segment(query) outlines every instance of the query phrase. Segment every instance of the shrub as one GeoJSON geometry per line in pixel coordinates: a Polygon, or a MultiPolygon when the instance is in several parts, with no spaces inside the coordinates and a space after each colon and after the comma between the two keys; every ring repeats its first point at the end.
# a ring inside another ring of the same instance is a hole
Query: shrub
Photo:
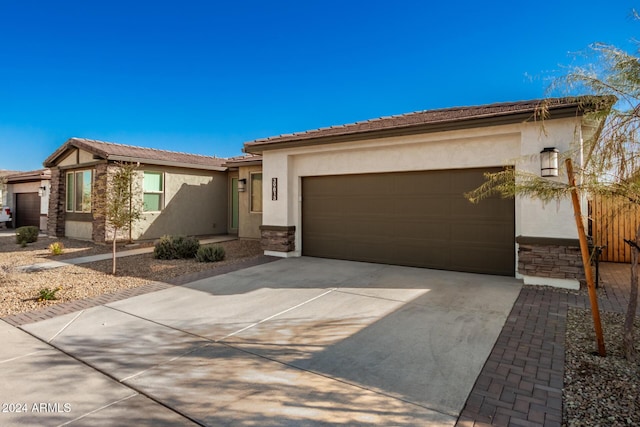
{"type": "Polygon", "coordinates": [[[54,242],[49,245],[49,249],[52,255],[59,255],[63,253],[64,251],[64,245],[60,242],[54,242]]]}
{"type": "Polygon", "coordinates": [[[10,265],[4,264],[0,264],[0,283],[3,284],[8,284],[13,283],[14,280],[12,276],[12,268],[10,265]]]}
{"type": "Polygon", "coordinates": [[[196,256],[197,261],[202,262],[214,262],[223,260],[225,257],[225,251],[223,247],[219,246],[203,246],[198,249],[196,256]]]}
{"type": "Polygon", "coordinates": [[[39,296],[38,301],[52,300],[56,300],[57,298],[56,294],[61,288],[59,287],[54,289],[44,288],[39,291],[39,296]]]}
{"type": "Polygon", "coordinates": [[[16,229],[16,243],[23,245],[23,247],[28,243],[32,243],[37,241],[39,232],[39,228],[35,226],[24,226],[16,229]]]}
{"type": "Polygon", "coordinates": [[[200,246],[199,240],[193,237],[177,236],[163,236],[155,243],[154,252],[154,258],[166,260],[188,258],[194,258],[196,255],[200,246]]]}

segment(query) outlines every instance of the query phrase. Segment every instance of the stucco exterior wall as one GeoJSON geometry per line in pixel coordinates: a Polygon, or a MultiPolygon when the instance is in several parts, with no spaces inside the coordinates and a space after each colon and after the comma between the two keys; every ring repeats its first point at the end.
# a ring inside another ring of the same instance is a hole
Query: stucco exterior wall
{"type": "MultiPolygon", "coordinates": [[[[263,151],[263,194],[270,194],[271,177],[278,178],[278,201],[264,197],[263,225],[268,226],[288,227],[295,226],[295,252],[281,256],[300,256],[302,246],[301,237],[301,205],[304,195],[300,194],[301,178],[307,176],[449,169],[487,167],[513,165],[518,169],[540,175],[539,153],[545,147],[557,147],[562,153],[574,148],[580,142],[581,118],[547,120],[544,124],[544,132],[540,123],[525,123],[368,140],[263,151]]],[[[570,239],[578,239],[571,205],[569,200],[545,204],[539,201],[517,197],[515,201],[516,217],[516,235],[570,239]]],[[[566,181],[566,175],[554,179],[566,181]]],[[[580,162],[579,156],[573,161],[580,162]]]]}
{"type": "Polygon", "coordinates": [[[73,238],[80,240],[92,240],[93,226],[92,222],[81,221],[77,221],[65,220],[65,237],[73,238]]]}
{"type": "Polygon", "coordinates": [[[227,179],[226,172],[203,171],[148,165],[142,165],[138,174],[139,180],[138,184],[139,202],[141,203],[143,190],[142,183],[143,171],[158,172],[164,172],[164,207],[161,211],[143,213],[141,220],[134,224],[132,235],[133,239],[139,240],[156,239],[166,234],[179,235],[208,235],[223,234],[227,232],[228,217],[227,194],[227,179]]]}
{"type": "MultiPolygon", "coordinates": [[[[251,195],[250,182],[251,180],[250,175],[253,173],[262,173],[262,166],[245,166],[239,168],[238,175],[239,179],[247,179],[246,191],[242,192],[239,192],[239,221],[238,238],[244,238],[259,239],[261,236],[260,227],[262,224],[262,212],[251,212],[250,199],[251,195]]],[[[270,189],[268,193],[265,193],[263,187],[263,204],[266,195],[270,194],[270,189]]]]}

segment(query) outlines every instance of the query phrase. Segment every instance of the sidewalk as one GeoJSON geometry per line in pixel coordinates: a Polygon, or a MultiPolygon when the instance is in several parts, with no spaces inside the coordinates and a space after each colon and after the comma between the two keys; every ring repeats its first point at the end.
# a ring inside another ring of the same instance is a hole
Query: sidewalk
{"type": "MultiPolygon", "coordinates": [[[[29,265],[15,267],[16,270],[23,272],[32,272],[53,269],[70,265],[74,265],[112,259],[112,253],[94,255],[69,259],[62,261],[53,261],[29,265]]],[[[117,258],[152,253],[154,250],[154,246],[141,248],[118,251],[116,255],[117,258]]],[[[200,244],[203,245],[223,242],[226,241],[236,240],[237,236],[225,235],[200,240],[200,244]]]]}
{"type": "MultiPolygon", "coordinates": [[[[503,426],[562,426],[562,393],[564,378],[566,318],[569,307],[590,308],[588,295],[544,287],[524,286],[489,357],[468,398],[466,404],[456,425],[460,427],[503,426]]],[[[625,312],[629,297],[629,264],[602,263],[599,297],[599,307],[601,311],[625,312]]]]}

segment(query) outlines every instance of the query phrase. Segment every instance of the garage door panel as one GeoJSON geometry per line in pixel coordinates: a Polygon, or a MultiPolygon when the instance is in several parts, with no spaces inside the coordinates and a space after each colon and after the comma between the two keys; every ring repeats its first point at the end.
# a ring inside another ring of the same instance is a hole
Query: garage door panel
{"type": "Polygon", "coordinates": [[[337,216],[342,215],[343,213],[341,208],[342,204],[342,199],[335,197],[318,197],[313,199],[305,200],[305,203],[308,204],[308,208],[318,215],[337,216]]]}
{"type": "Polygon", "coordinates": [[[411,236],[415,239],[420,239],[421,241],[434,240],[442,240],[446,241],[450,239],[451,235],[451,227],[443,225],[441,221],[423,219],[419,221],[414,221],[396,222],[394,229],[396,235],[403,236],[411,236]]]}
{"type": "Polygon", "coordinates": [[[355,197],[354,198],[350,198],[335,203],[340,203],[341,205],[340,209],[344,211],[346,216],[348,215],[354,218],[361,215],[368,215],[375,214],[389,216],[393,211],[394,207],[384,200],[382,200],[378,197],[355,197]]]}
{"type": "Polygon", "coordinates": [[[508,260],[512,259],[511,253],[501,248],[481,247],[474,248],[467,246],[459,246],[453,245],[451,249],[456,256],[452,258],[452,268],[476,273],[506,275],[512,275],[513,265],[508,260]],[[502,263],[494,262],[489,269],[486,260],[488,256],[497,261],[503,259],[502,263]]]}
{"type": "Polygon", "coordinates": [[[484,172],[496,172],[500,168],[484,169],[390,173],[320,177],[302,177],[303,202],[302,207],[302,251],[303,255],[494,274],[515,275],[515,210],[513,200],[493,197],[478,204],[470,204],[462,194],[479,186],[484,180],[484,172]]]}
{"type": "Polygon", "coordinates": [[[369,218],[370,219],[365,218],[351,224],[346,231],[345,229],[345,237],[352,239],[368,239],[372,238],[374,244],[379,244],[376,242],[382,239],[387,239],[395,237],[394,223],[382,218],[375,219],[369,218]]]}
{"type": "Polygon", "coordinates": [[[462,223],[453,228],[452,226],[451,238],[458,241],[465,241],[470,243],[475,242],[483,243],[487,245],[491,242],[495,242],[501,244],[510,244],[513,240],[512,233],[505,230],[505,224],[503,223],[490,224],[474,223],[462,223]]]}
{"type": "MultiPolygon", "coordinates": [[[[400,196],[418,196],[422,197],[435,196],[440,196],[450,194],[451,181],[444,176],[432,176],[428,185],[422,185],[423,176],[424,172],[408,172],[406,173],[399,174],[393,178],[394,186],[394,193],[400,196]]],[[[388,177],[382,177],[381,175],[380,179],[388,180],[388,177]]],[[[388,174],[379,174],[382,175],[390,175],[388,174]]]]}
{"type": "Polygon", "coordinates": [[[36,193],[17,193],[16,196],[15,219],[16,223],[16,227],[29,226],[33,226],[40,227],[40,196],[36,193]]]}
{"type": "Polygon", "coordinates": [[[480,217],[489,218],[504,217],[503,213],[505,209],[509,209],[513,207],[513,199],[492,199],[488,204],[484,201],[474,204],[463,198],[459,199],[450,200],[452,213],[457,216],[463,218],[473,217],[476,218],[480,217]]]}
{"type": "Polygon", "coordinates": [[[349,227],[345,222],[342,217],[318,217],[317,220],[312,223],[308,224],[308,228],[306,231],[311,237],[324,236],[330,236],[334,235],[338,237],[345,234],[349,227]]]}
{"type": "Polygon", "coordinates": [[[425,217],[448,217],[452,215],[453,211],[451,200],[446,197],[439,197],[436,195],[423,195],[408,199],[400,199],[394,198],[386,203],[393,205],[399,217],[407,216],[408,217],[416,216],[425,217]],[[416,199],[420,200],[421,208],[420,210],[416,210],[416,199]]]}

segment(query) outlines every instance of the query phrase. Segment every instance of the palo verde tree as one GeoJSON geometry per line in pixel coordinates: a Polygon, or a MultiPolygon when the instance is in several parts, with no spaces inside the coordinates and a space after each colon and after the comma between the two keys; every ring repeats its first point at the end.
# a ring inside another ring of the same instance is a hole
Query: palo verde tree
{"type": "Polygon", "coordinates": [[[138,220],[142,214],[142,210],[139,203],[133,197],[138,186],[136,184],[136,165],[129,163],[116,163],[116,170],[109,178],[109,189],[107,193],[106,214],[107,223],[113,234],[112,267],[112,274],[116,275],[116,260],[117,248],[116,244],[119,231],[125,231],[130,230],[134,222],[138,220]]]}
{"type": "MultiPolygon", "coordinates": [[[[583,194],[598,195],[619,201],[622,207],[617,214],[626,216],[640,206],[640,141],[637,136],[640,125],[640,58],[611,45],[597,43],[588,47],[589,65],[570,68],[567,74],[554,80],[550,88],[550,92],[562,91],[566,94],[588,94],[580,100],[596,107],[584,117],[588,120],[592,118],[599,127],[592,137],[584,141],[582,147],[575,147],[583,150],[582,164],[576,166],[576,173],[580,178],[575,187],[511,169],[506,171],[487,175],[487,179],[482,186],[467,194],[468,199],[475,202],[491,194],[498,193],[506,197],[518,195],[540,199],[546,201],[568,197],[574,189],[583,194]]],[[[633,326],[637,305],[638,283],[638,256],[640,249],[640,228],[634,242],[628,242],[632,245],[631,292],[624,328],[623,348],[627,359],[631,361],[637,359],[634,347],[633,326]]],[[[548,103],[542,102],[538,112],[542,128],[548,111],[548,103]]],[[[568,157],[578,158],[577,153],[563,153],[568,157]]]]}

